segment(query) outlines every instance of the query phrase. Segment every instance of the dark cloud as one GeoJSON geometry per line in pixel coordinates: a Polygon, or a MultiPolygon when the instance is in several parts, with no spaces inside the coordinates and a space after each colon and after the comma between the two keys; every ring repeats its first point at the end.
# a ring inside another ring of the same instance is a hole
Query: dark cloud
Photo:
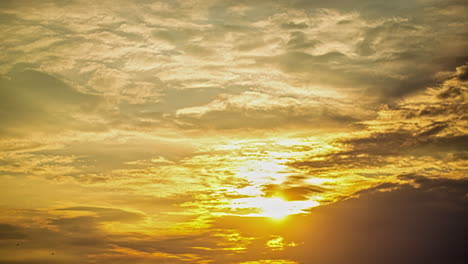
{"type": "Polygon", "coordinates": [[[464,65],[457,68],[457,72],[455,76],[461,81],[468,81],[468,65],[464,65]]]}
{"type": "Polygon", "coordinates": [[[100,234],[93,221],[77,221],[73,228],[56,225],[54,229],[35,224],[28,227],[24,226],[14,225],[14,229],[19,230],[24,236],[14,240],[4,240],[0,239],[0,245],[4,251],[3,252],[0,261],[4,263],[61,263],[65,262],[74,264],[77,263],[86,263],[88,254],[94,254],[101,251],[109,246],[104,239],[104,235],[100,234]],[[15,246],[18,242],[21,246],[15,246]]]}
{"type": "Polygon", "coordinates": [[[466,180],[434,179],[419,177],[415,180],[419,187],[406,184],[382,185],[366,192],[361,192],[360,197],[312,210],[311,215],[303,219],[301,224],[308,224],[309,228],[302,230],[305,234],[314,234],[304,238],[304,247],[298,249],[296,253],[302,261],[316,260],[321,263],[361,263],[365,262],[376,263],[464,263],[468,256],[465,250],[465,238],[468,233],[465,223],[468,219],[467,202],[468,185],[466,180]]]}
{"type": "Polygon", "coordinates": [[[26,237],[26,236],[22,231],[21,229],[16,226],[8,224],[0,224],[0,239],[22,239],[26,237]]]}
{"type": "Polygon", "coordinates": [[[50,214],[46,214],[47,218],[44,225],[36,223],[26,226],[22,225],[0,224],[0,245],[3,249],[12,248],[8,253],[0,258],[5,263],[92,263],[92,256],[99,254],[104,254],[113,250],[113,243],[117,243],[123,237],[118,235],[109,234],[102,228],[102,224],[110,222],[117,223],[133,223],[143,220],[144,216],[140,213],[131,212],[115,208],[93,207],[78,206],[58,209],[55,211],[62,212],[84,212],[93,213],[93,215],[79,216],[59,216],[50,214]],[[18,259],[18,255],[23,255],[24,257],[18,259]],[[20,246],[15,247],[16,243],[20,243],[20,246]],[[51,255],[52,252],[56,254],[51,255]]]}
{"type": "Polygon", "coordinates": [[[0,264],[47,264],[62,263],[61,260],[55,260],[51,258],[43,260],[10,260],[4,261],[0,260],[0,264]]]}
{"type": "MultiPolygon", "coordinates": [[[[211,232],[203,232],[191,235],[170,235],[116,234],[110,234],[100,227],[103,221],[114,220],[122,220],[121,216],[110,219],[101,217],[78,216],[80,217],[57,217],[49,222],[51,228],[28,228],[10,225],[7,229],[16,229],[28,234],[21,238],[21,247],[15,247],[18,240],[9,241],[0,239],[0,245],[5,249],[10,247],[13,251],[1,257],[4,263],[55,263],[53,258],[57,259],[57,263],[89,263],[97,262],[102,263],[125,263],[125,261],[134,261],[133,263],[181,263],[192,263],[196,260],[207,260],[213,256],[233,253],[242,251],[237,241],[232,241],[225,237],[221,229],[211,232]],[[18,260],[14,254],[28,254],[23,260],[18,260]],[[30,252],[53,252],[56,254],[39,254],[30,252]],[[131,251],[139,254],[126,254],[131,251]],[[123,249],[124,251],[114,250],[117,248],[123,249]]],[[[79,210],[103,211],[103,208],[75,208],[79,210]]],[[[104,210],[120,211],[121,210],[105,208],[104,210]]],[[[2,224],[2,227],[8,225],[2,224]]]]}
{"type": "Polygon", "coordinates": [[[408,131],[393,132],[385,133],[376,133],[368,137],[343,140],[352,150],[341,151],[334,153],[314,156],[320,160],[300,161],[289,164],[292,166],[302,168],[308,168],[315,171],[328,170],[335,168],[343,169],[358,168],[369,168],[381,166],[392,163],[393,161],[386,159],[391,156],[397,157],[412,156],[428,156],[440,158],[447,157],[451,153],[456,154],[451,158],[458,159],[463,152],[467,150],[468,136],[429,137],[443,130],[443,125],[423,132],[418,135],[415,135],[408,131]]]}
{"type": "Polygon", "coordinates": [[[466,145],[462,143],[467,142],[468,137],[466,135],[454,136],[436,136],[437,133],[442,131],[445,127],[445,125],[440,125],[424,130],[418,134],[414,134],[409,131],[402,131],[398,133],[378,133],[374,134],[369,137],[345,140],[344,142],[352,145],[355,150],[348,152],[344,152],[341,154],[364,154],[384,156],[387,155],[415,155],[415,154],[431,156],[438,153],[425,152],[419,153],[421,149],[433,148],[441,152],[453,152],[466,150],[466,145]]]}

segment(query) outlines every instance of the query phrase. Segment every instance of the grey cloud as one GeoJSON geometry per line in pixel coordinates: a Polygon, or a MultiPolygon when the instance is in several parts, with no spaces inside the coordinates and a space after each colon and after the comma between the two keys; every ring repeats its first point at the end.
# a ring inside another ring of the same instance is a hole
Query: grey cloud
{"type": "Polygon", "coordinates": [[[36,227],[26,228],[15,226],[8,226],[9,229],[15,228],[27,234],[27,237],[22,238],[20,247],[15,247],[17,241],[0,240],[1,248],[7,248],[9,243],[13,250],[7,255],[0,256],[0,262],[9,263],[54,263],[54,258],[59,263],[93,263],[97,260],[101,263],[127,263],[124,261],[132,261],[136,263],[176,263],[191,263],[195,260],[207,260],[219,255],[227,254],[224,247],[235,247],[236,243],[220,236],[219,230],[192,235],[161,235],[109,234],[98,226],[103,222],[113,220],[122,220],[121,216],[108,218],[105,214],[114,213],[122,214],[122,210],[110,208],[77,207],[73,208],[64,208],[64,210],[93,211],[105,216],[54,217],[48,221],[52,229],[36,227]],[[120,253],[115,251],[116,247],[143,253],[139,257],[120,253]],[[46,254],[31,254],[37,250],[56,253],[54,255],[46,254]],[[29,252],[24,261],[17,258],[16,254],[24,254],[29,252]]]}
{"type": "MultiPolygon", "coordinates": [[[[100,259],[100,263],[112,263],[129,259],[133,257],[113,251],[117,247],[135,250],[149,255],[133,258],[136,263],[153,263],[156,259],[160,259],[161,263],[192,263],[190,258],[186,256],[180,256],[180,260],[166,254],[194,254],[195,259],[204,259],[203,255],[212,254],[196,247],[211,248],[217,252],[223,252],[217,244],[226,240],[216,235],[216,232],[210,232],[193,235],[147,235],[130,233],[126,234],[119,234],[109,233],[100,227],[102,223],[107,222],[133,223],[143,220],[142,214],[115,208],[80,206],[56,209],[57,212],[73,211],[95,213],[93,215],[69,217],[65,216],[49,215],[46,227],[41,227],[36,224],[25,227],[8,224],[0,224],[0,233],[4,235],[0,239],[1,248],[8,248],[10,243],[14,251],[0,257],[0,261],[7,263],[22,263],[15,254],[22,254],[29,252],[24,263],[52,263],[54,257],[62,264],[65,260],[69,263],[95,263],[96,259],[100,259]],[[55,252],[55,256],[30,253],[38,251],[55,252]],[[19,247],[15,246],[17,242],[21,243],[19,247]],[[148,257],[155,252],[155,256],[148,257]],[[196,257],[198,253],[202,257],[196,257]]],[[[229,245],[228,240],[225,245],[229,245]]]]}
{"type": "MultiPolygon", "coordinates": [[[[129,138],[126,143],[116,143],[112,140],[107,142],[94,142],[70,144],[60,149],[39,151],[35,154],[68,156],[72,155],[81,157],[81,163],[76,165],[83,165],[94,172],[98,173],[109,169],[128,168],[134,166],[124,165],[124,162],[149,159],[156,156],[162,156],[172,160],[179,160],[191,155],[196,151],[186,142],[175,144],[169,141],[133,138],[129,138]]],[[[138,165],[133,167],[139,168],[138,165]]]]}
{"type": "MultiPolygon", "coordinates": [[[[367,150],[369,154],[384,155],[396,155],[400,153],[404,149],[412,148],[419,144],[424,143],[418,140],[419,138],[415,137],[410,131],[394,131],[396,132],[378,133],[372,134],[371,136],[367,137],[343,140],[344,143],[350,144],[355,147],[356,150],[361,150],[364,154],[367,150]]],[[[424,136],[424,132],[419,135],[424,136]]]]}
{"type": "MultiPolygon", "coordinates": [[[[105,222],[134,223],[144,219],[144,215],[140,213],[131,212],[115,208],[77,206],[67,208],[55,209],[58,211],[72,211],[91,212],[95,215],[78,216],[74,217],[50,217],[48,221],[50,226],[54,226],[60,232],[59,236],[63,236],[63,240],[72,245],[80,246],[86,248],[97,246],[101,247],[109,243],[106,232],[101,229],[100,225],[105,222]]],[[[98,248],[95,250],[103,250],[98,248]]],[[[33,239],[37,239],[34,236],[33,239]]]]}
{"type": "Polygon", "coordinates": [[[293,30],[302,29],[308,28],[308,27],[307,23],[303,22],[299,23],[289,22],[288,23],[284,23],[280,26],[283,27],[281,28],[293,30]]]}
{"type": "MultiPolygon", "coordinates": [[[[61,226],[58,231],[36,225],[25,227],[15,225],[15,229],[19,230],[26,235],[20,239],[12,241],[10,240],[0,240],[0,244],[3,249],[10,249],[0,256],[0,262],[5,263],[61,263],[65,262],[74,264],[77,263],[86,263],[88,254],[94,254],[99,252],[106,247],[106,242],[103,236],[99,233],[95,227],[96,222],[90,221],[77,221],[72,229],[69,224],[68,227],[61,226]],[[21,246],[15,246],[18,242],[21,246]],[[56,254],[51,255],[52,251],[56,254]],[[39,254],[36,252],[44,252],[39,254]]],[[[55,223],[60,225],[60,220],[55,223]]]]}
{"type": "MultiPolygon", "coordinates": [[[[374,54],[383,46],[387,45],[392,42],[404,36],[413,34],[418,33],[419,30],[417,26],[407,21],[403,22],[392,21],[388,21],[380,25],[371,28],[364,33],[364,39],[358,44],[357,48],[359,53],[364,56],[368,56],[374,54]]],[[[405,53],[400,53],[399,55],[401,60],[406,57],[403,55],[415,57],[417,53],[415,54],[416,48],[421,48],[419,44],[422,40],[419,36],[420,40],[415,42],[415,39],[408,40],[409,43],[414,43],[410,46],[414,53],[407,52],[408,46],[405,47],[406,50],[405,53]]]]}
{"type": "Polygon", "coordinates": [[[309,40],[307,39],[307,35],[302,32],[298,31],[295,31],[290,34],[290,38],[288,42],[287,43],[288,48],[291,49],[301,49],[312,48],[321,42],[317,40],[309,40]]]}
{"type": "Polygon", "coordinates": [[[130,212],[119,209],[112,208],[94,207],[78,206],[76,207],[72,207],[56,209],[62,211],[75,211],[92,212],[96,213],[97,217],[99,221],[111,221],[128,222],[132,222],[144,219],[142,213],[130,212]]]}
{"type": "Polygon", "coordinates": [[[2,133],[21,133],[30,130],[58,130],[67,127],[79,128],[79,122],[74,122],[69,114],[71,110],[78,111],[84,113],[91,112],[96,107],[100,100],[98,97],[80,92],[54,77],[45,73],[32,70],[15,70],[0,80],[0,96],[1,104],[0,119],[3,125],[2,129],[2,133]]]}
{"type": "Polygon", "coordinates": [[[201,253],[204,251],[195,247],[211,248],[215,249],[215,245],[218,239],[212,236],[208,233],[206,234],[172,236],[168,238],[164,239],[156,239],[147,237],[145,239],[138,241],[120,241],[118,244],[124,247],[131,248],[141,251],[148,252],[164,252],[174,254],[194,254],[201,253]]]}
{"type": "MultiPolygon", "coordinates": [[[[314,35],[307,35],[303,33],[296,33],[296,37],[290,40],[291,44],[302,39],[302,45],[313,46],[303,41],[307,37],[319,40],[325,47],[328,41],[337,41],[354,47],[357,54],[347,53],[340,57],[335,55],[337,51],[329,53],[327,56],[304,53],[286,53],[280,56],[257,59],[258,64],[266,63],[275,65],[287,73],[295,75],[305,82],[330,85],[347,88],[352,87],[358,87],[371,96],[377,97],[380,102],[390,101],[396,97],[402,97],[423,89],[428,86],[437,85],[437,80],[433,77],[437,72],[452,70],[455,66],[466,62],[466,51],[463,47],[468,43],[466,32],[457,25],[463,24],[460,16],[455,15],[450,18],[440,14],[420,13],[416,12],[409,17],[403,14],[398,18],[377,21],[362,15],[366,10],[366,4],[364,4],[358,16],[353,19],[362,23],[358,26],[348,22],[346,26],[351,30],[358,31],[355,39],[348,38],[344,39],[330,37],[326,32],[314,31],[314,35]],[[436,20],[432,18],[437,16],[442,20],[436,20]],[[361,37],[361,41],[351,45],[361,37]],[[450,23],[448,19],[455,19],[450,23]]],[[[392,10],[384,3],[377,3],[376,6],[382,5],[382,10],[392,15],[392,10]]],[[[416,1],[409,1],[411,5],[420,6],[416,1]]],[[[337,10],[342,11],[337,2],[337,10]]],[[[324,3],[325,6],[334,3],[324,3]]]]}
{"type": "MultiPolygon", "coordinates": [[[[392,98],[404,96],[433,85],[437,84],[437,80],[433,76],[436,72],[453,68],[453,63],[442,63],[434,66],[428,61],[426,56],[419,51],[411,52],[402,51],[393,54],[383,55],[383,58],[374,59],[356,58],[350,58],[344,54],[335,51],[320,55],[313,55],[303,52],[288,52],[276,57],[259,57],[255,58],[259,65],[265,64],[278,66],[282,71],[292,74],[297,74],[299,78],[305,82],[320,85],[331,85],[340,88],[359,87],[371,96],[378,98],[380,102],[390,101],[392,98]],[[396,72],[384,72],[376,74],[368,73],[368,67],[379,69],[379,67],[393,67],[393,65],[404,65],[396,72]],[[415,61],[420,61],[419,68],[412,63],[415,61]],[[391,75],[407,75],[403,78],[391,75]]],[[[312,47],[320,42],[315,41],[308,42],[304,39],[297,37],[290,40],[290,46],[295,49],[299,48],[312,47]]]]}
{"type": "Polygon", "coordinates": [[[296,127],[313,127],[318,129],[331,128],[343,129],[344,128],[353,129],[353,123],[359,120],[355,117],[348,115],[343,115],[336,113],[332,110],[325,107],[321,108],[316,108],[314,112],[309,109],[297,110],[287,109],[280,107],[269,109],[246,109],[233,107],[229,107],[224,110],[214,110],[206,113],[199,117],[192,117],[188,115],[177,117],[183,123],[179,126],[186,129],[195,128],[226,129],[241,129],[246,128],[265,129],[281,127],[287,128],[296,127]]]}
{"type": "Polygon", "coordinates": [[[464,65],[457,68],[457,70],[456,77],[461,81],[468,81],[468,65],[464,65]]]}
{"type": "Polygon", "coordinates": [[[358,10],[367,16],[372,17],[385,17],[398,16],[419,13],[422,6],[424,6],[424,2],[413,0],[408,1],[402,0],[398,0],[391,3],[384,0],[372,1],[374,0],[353,0],[344,2],[339,0],[323,1],[297,0],[292,3],[292,6],[299,9],[305,9],[328,8],[350,11],[358,10]]]}
{"type": "Polygon", "coordinates": [[[180,84],[181,88],[169,87],[163,89],[161,99],[160,97],[160,102],[156,103],[135,105],[137,104],[129,105],[122,104],[121,108],[124,109],[139,108],[143,111],[149,111],[165,113],[170,112],[174,112],[179,109],[189,107],[200,106],[208,103],[214,100],[220,94],[238,94],[248,89],[247,87],[237,86],[220,88],[218,87],[190,88],[190,83],[185,84],[180,84]]]}
{"type": "Polygon", "coordinates": [[[349,139],[342,141],[352,149],[329,154],[314,156],[317,158],[323,158],[323,160],[297,161],[289,165],[300,168],[309,168],[315,171],[326,170],[337,168],[341,169],[348,168],[368,168],[380,166],[391,163],[387,158],[391,156],[397,157],[414,156],[430,156],[440,158],[445,157],[449,154],[455,154],[451,157],[456,160],[462,157],[463,152],[466,151],[466,142],[468,142],[468,136],[436,136],[436,134],[444,129],[447,125],[439,125],[431,128],[417,135],[409,131],[405,131],[382,133],[376,133],[368,137],[349,139]]]}

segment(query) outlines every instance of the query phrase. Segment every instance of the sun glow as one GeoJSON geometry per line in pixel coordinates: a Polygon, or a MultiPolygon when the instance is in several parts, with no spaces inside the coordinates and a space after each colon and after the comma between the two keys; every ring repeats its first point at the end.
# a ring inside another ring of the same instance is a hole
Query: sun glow
{"type": "Polygon", "coordinates": [[[259,212],[244,215],[242,216],[257,217],[267,217],[275,219],[282,219],[289,215],[304,213],[306,209],[314,207],[320,204],[316,201],[286,201],[279,197],[270,198],[258,197],[253,198],[241,198],[232,200],[230,207],[232,209],[253,209],[259,212]]]}

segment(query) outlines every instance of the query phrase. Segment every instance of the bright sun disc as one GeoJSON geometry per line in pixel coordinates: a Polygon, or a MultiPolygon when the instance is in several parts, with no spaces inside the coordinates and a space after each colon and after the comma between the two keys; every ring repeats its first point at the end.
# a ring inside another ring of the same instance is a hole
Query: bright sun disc
{"type": "Polygon", "coordinates": [[[294,214],[295,208],[288,202],[280,198],[272,198],[270,199],[265,199],[263,200],[260,208],[263,210],[262,214],[271,218],[278,219],[280,219],[286,217],[287,215],[294,214]]]}

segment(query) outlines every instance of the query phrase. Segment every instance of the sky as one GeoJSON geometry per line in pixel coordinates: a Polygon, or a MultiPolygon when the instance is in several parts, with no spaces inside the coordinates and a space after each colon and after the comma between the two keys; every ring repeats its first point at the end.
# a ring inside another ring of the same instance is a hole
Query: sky
{"type": "Polygon", "coordinates": [[[123,0],[1,0],[0,5],[0,237],[0,264],[115,264],[124,263],[147,264],[344,264],[378,263],[383,264],[462,264],[468,260],[466,246],[468,231],[468,102],[468,3],[461,0],[382,0],[274,1],[212,0],[137,1],[123,0]]]}

